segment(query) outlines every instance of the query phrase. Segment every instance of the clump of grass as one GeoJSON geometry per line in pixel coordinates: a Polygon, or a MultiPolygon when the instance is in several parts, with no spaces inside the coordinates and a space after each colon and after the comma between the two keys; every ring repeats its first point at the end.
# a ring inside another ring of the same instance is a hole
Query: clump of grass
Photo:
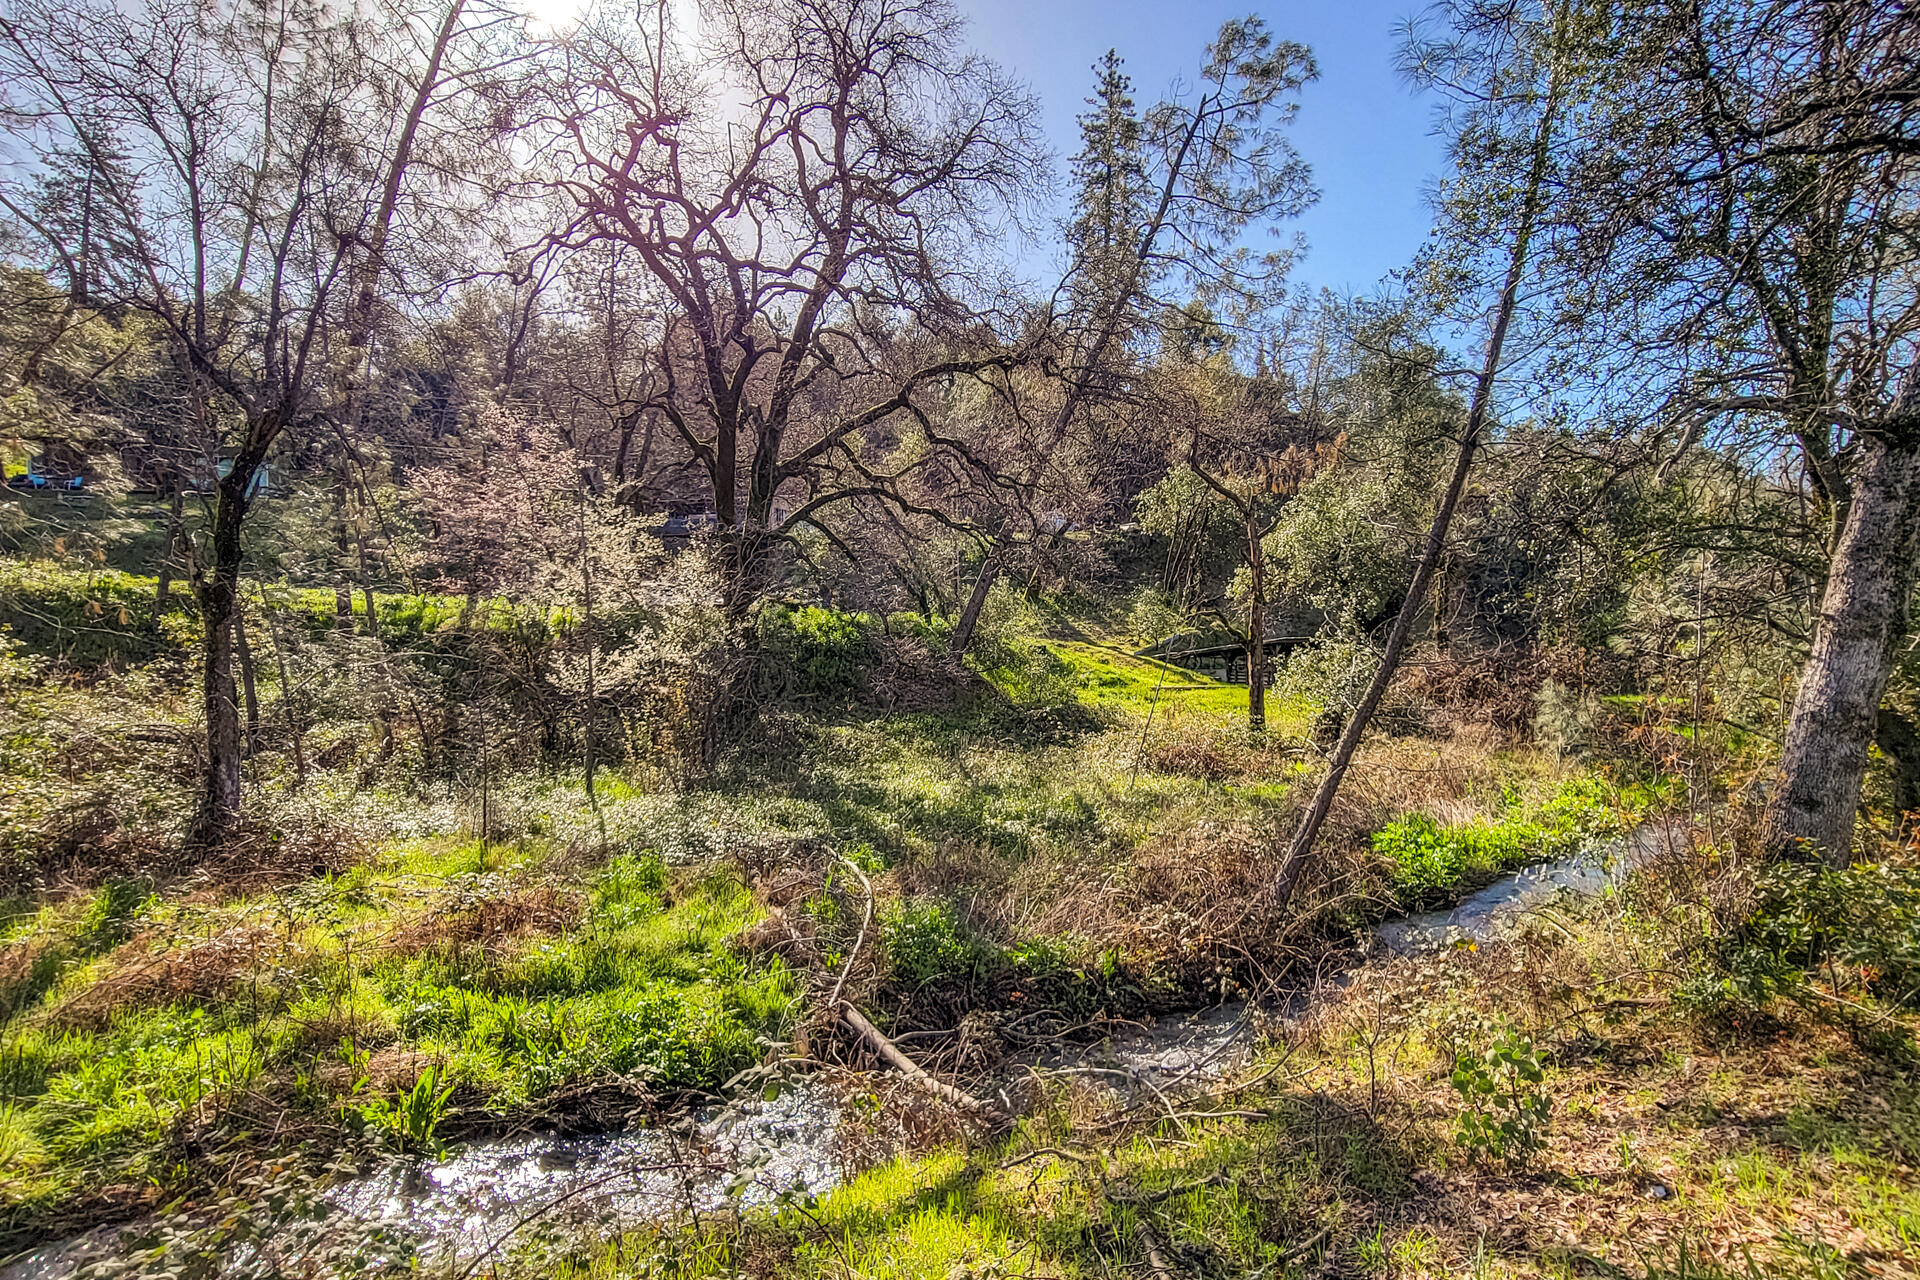
{"type": "Polygon", "coordinates": [[[737,880],[707,872],[671,876],[656,858],[626,854],[588,872],[542,873],[543,850],[429,842],[336,877],[222,905],[158,905],[144,889],[108,886],[60,919],[41,922],[70,956],[101,958],[67,968],[58,982],[21,998],[21,1012],[0,1035],[0,1141],[32,1154],[0,1191],[12,1216],[105,1186],[175,1186],[194,1177],[194,1154],[247,1145],[263,1123],[295,1140],[428,1143],[448,1114],[507,1114],[584,1080],[615,1075],[662,1091],[715,1087],[759,1057],[758,1037],[778,1036],[793,996],[793,980],[779,961],[751,962],[731,952],[725,940],[760,911],[737,880]],[[161,933],[202,940],[162,947],[161,933]]]}
{"type": "Polygon", "coordinates": [[[1390,862],[1393,884],[1402,903],[1412,907],[1445,900],[1465,888],[1509,870],[1571,854],[1589,839],[1620,830],[1621,818],[1597,779],[1581,778],[1560,785],[1540,804],[1529,804],[1520,796],[1510,796],[1501,817],[1444,824],[1425,812],[1412,812],[1385,825],[1371,838],[1374,853],[1390,862]]]}

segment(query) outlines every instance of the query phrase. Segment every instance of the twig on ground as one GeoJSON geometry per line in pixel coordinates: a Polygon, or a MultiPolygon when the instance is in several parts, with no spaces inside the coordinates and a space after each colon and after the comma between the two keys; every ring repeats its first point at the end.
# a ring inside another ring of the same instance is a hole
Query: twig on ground
{"type": "Polygon", "coordinates": [[[859,879],[865,892],[866,900],[862,923],[854,944],[845,961],[833,988],[828,1004],[829,1009],[840,1006],[843,987],[858,958],[872,921],[874,910],[874,894],[871,883],[858,866],[843,855],[840,859],[859,879]]]}
{"type": "Polygon", "coordinates": [[[1136,1218],[1135,1227],[1137,1236],[1146,1252],[1149,1265],[1153,1271],[1157,1280],[1175,1280],[1174,1272],[1161,1250],[1160,1244],[1154,1232],[1143,1218],[1136,1218]]]}
{"type": "Polygon", "coordinates": [[[1227,1179],[1224,1173],[1216,1172],[1207,1177],[1155,1191],[1132,1195],[1118,1194],[1109,1189],[1106,1194],[1109,1201],[1137,1206],[1158,1203],[1199,1189],[1224,1183],[1227,1179]]]}
{"type": "Polygon", "coordinates": [[[1081,1153],[1054,1146],[1047,1146],[1034,1149],[1001,1163],[997,1167],[1001,1170],[1008,1170],[1037,1159],[1049,1156],[1059,1157],[1085,1163],[1101,1159],[1100,1153],[1081,1153]]]}
{"type": "Polygon", "coordinates": [[[1273,1268],[1278,1269],[1298,1259],[1308,1253],[1326,1239],[1332,1228],[1327,1225],[1311,1237],[1290,1247],[1271,1264],[1273,1268]]]}

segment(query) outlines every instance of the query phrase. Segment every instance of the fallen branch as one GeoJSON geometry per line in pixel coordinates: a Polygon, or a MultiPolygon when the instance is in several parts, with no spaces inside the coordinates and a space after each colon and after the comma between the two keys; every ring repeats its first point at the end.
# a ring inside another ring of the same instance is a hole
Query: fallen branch
{"type": "Polygon", "coordinates": [[[842,966],[829,1000],[829,1008],[839,1005],[844,985],[858,958],[873,919],[875,900],[871,883],[858,866],[850,859],[843,857],[839,860],[844,863],[860,881],[865,891],[866,900],[862,923],[854,944],[842,966]]]}
{"type": "Polygon", "coordinates": [[[1313,1236],[1291,1247],[1275,1260],[1272,1266],[1277,1269],[1283,1267],[1305,1255],[1327,1238],[1331,1229],[1330,1226],[1323,1228],[1313,1236]]]}
{"type": "Polygon", "coordinates": [[[1138,1206],[1159,1203],[1171,1198],[1208,1187],[1222,1184],[1226,1179],[1223,1173],[1216,1172],[1208,1177],[1167,1187],[1160,1190],[1133,1195],[1119,1194],[1110,1189],[1106,1194],[1107,1199],[1112,1202],[1138,1206]]]}
{"type": "Polygon", "coordinates": [[[849,1002],[843,1002],[840,1009],[843,1020],[879,1057],[916,1087],[943,1100],[999,1129],[1010,1127],[1012,1118],[998,1108],[932,1076],[903,1053],[849,1002]]]}
{"type": "Polygon", "coordinates": [[[1143,1218],[1136,1218],[1136,1232],[1146,1252],[1149,1265],[1158,1280],[1175,1280],[1174,1272],[1161,1250],[1159,1242],[1151,1228],[1143,1218]]]}

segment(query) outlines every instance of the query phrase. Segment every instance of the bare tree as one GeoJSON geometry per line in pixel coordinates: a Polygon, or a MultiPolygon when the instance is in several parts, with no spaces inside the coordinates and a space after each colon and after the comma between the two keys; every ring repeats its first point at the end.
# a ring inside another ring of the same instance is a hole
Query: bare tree
{"type": "MultiPolygon", "coordinates": [[[[1082,149],[1075,159],[1076,209],[1066,229],[1072,257],[1059,296],[1063,335],[1058,368],[1067,388],[1053,419],[1051,439],[1058,442],[1088,408],[1120,392],[1141,352],[1134,344],[1152,325],[1196,299],[1233,318],[1255,315],[1277,299],[1293,259],[1291,247],[1257,254],[1245,242],[1246,232],[1301,213],[1316,197],[1306,167],[1286,137],[1301,88],[1318,74],[1310,52],[1297,43],[1275,40],[1262,19],[1254,16],[1225,22],[1210,46],[1194,94],[1166,99],[1137,115],[1119,58],[1111,52],[1095,69],[1100,76],[1082,125],[1082,149]]],[[[963,653],[1002,559],[990,550],[951,639],[954,653],[963,653]]]]}
{"type": "MultiPolygon", "coordinates": [[[[1178,425],[1177,467],[1140,500],[1139,515],[1144,529],[1176,539],[1189,528],[1221,520],[1237,534],[1237,565],[1208,610],[1243,644],[1248,672],[1248,730],[1264,733],[1269,678],[1267,616],[1279,585],[1268,559],[1267,544],[1295,492],[1338,454],[1343,440],[1322,411],[1317,368],[1302,386],[1276,373],[1263,347],[1252,375],[1235,368],[1225,350],[1195,361],[1169,353],[1154,377],[1160,411],[1178,425]],[[1213,513],[1199,510],[1211,502],[1213,513]]],[[[1310,309],[1302,307],[1290,319],[1306,319],[1310,309]]],[[[1287,326],[1282,341],[1298,336],[1287,326]]]]}
{"type": "Polygon", "coordinates": [[[726,0],[702,11],[698,32],[675,32],[665,4],[644,24],[604,14],[566,45],[553,70],[562,138],[558,182],[579,210],[558,241],[572,247],[616,242],[657,285],[670,309],[653,330],[655,378],[624,411],[657,418],[701,468],[715,517],[731,546],[738,609],[758,597],[776,545],[849,500],[868,499],[914,507],[908,491],[936,471],[957,485],[979,475],[981,461],[937,426],[936,401],[969,379],[987,385],[1026,358],[998,277],[982,260],[1005,220],[1017,213],[1040,172],[1033,99],[993,65],[962,49],[960,21],[941,0],[726,0]]]}
{"type": "Polygon", "coordinates": [[[446,90],[446,51],[463,11],[459,3],[423,45],[404,10],[339,11],[305,0],[226,10],[170,0],[129,8],[105,4],[55,5],[32,0],[0,20],[0,68],[13,98],[13,130],[42,161],[6,199],[70,272],[70,287],[111,306],[153,317],[190,374],[189,433],[199,452],[188,479],[211,505],[203,541],[190,549],[189,572],[205,629],[203,686],[209,768],[191,839],[204,844],[226,836],[241,814],[243,745],[234,683],[235,631],[247,516],[258,496],[264,467],[284,436],[314,424],[334,406],[330,393],[370,329],[367,295],[393,261],[392,238],[421,117],[446,90]],[[50,205],[41,178],[62,164],[89,174],[84,205],[50,205]]]}

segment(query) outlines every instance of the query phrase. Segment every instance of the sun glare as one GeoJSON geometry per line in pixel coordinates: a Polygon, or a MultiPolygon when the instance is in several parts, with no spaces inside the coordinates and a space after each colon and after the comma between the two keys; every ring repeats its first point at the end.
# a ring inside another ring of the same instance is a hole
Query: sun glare
{"type": "Polygon", "coordinates": [[[587,0],[522,0],[522,8],[531,20],[531,25],[538,34],[559,34],[571,29],[578,23],[587,6],[587,0]]]}

